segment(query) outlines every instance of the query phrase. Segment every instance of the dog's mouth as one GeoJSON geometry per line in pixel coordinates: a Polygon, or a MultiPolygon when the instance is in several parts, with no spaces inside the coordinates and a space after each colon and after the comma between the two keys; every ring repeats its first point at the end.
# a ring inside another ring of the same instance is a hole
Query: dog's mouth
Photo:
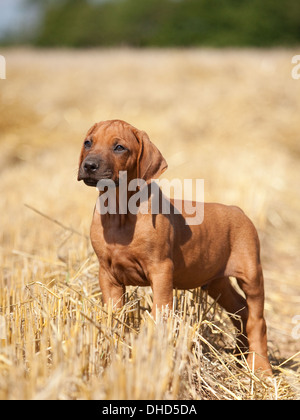
{"type": "Polygon", "coordinates": [[[85,184],[92,187],[96,187],[99,180],[92,178],[84,178],[83,180],[85,184]]]}
{"type": "Polygon", "coordinates": [[[116,180],[110,177],[101,177],[100,179],[91,177],[84,177],[78,180],[83,180],[83,181],[87,186],[96,187],[97,187],[98,182],[102,180],[112,180],[117,188],[119,185],[119,179],[116,179],[116,180]]]}
{"type": "Polygon", "coordinates": [[[113,173],[111,170],[99,171],[84,171],[81,167],[78,174],[78,181],[83,181],[87,186],[96,187],[99,181],[104,180],[112,180],[117,186],[118,184],[118,180],[115,181],[113,178],[113,173]]]}

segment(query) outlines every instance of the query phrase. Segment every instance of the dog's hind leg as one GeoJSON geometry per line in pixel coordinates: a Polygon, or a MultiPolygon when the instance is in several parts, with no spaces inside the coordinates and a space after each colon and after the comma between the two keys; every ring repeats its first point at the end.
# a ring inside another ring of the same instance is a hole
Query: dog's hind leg
{"type": "Polygon", "coordinates": [[[248,350],[248,342],[246,334],[246,325],[248,317],[248,312],[246,300],[244,298],[232,285],[228,277],[224,277],[212,281],[207,287],[208,293],[215,300],[227,311],[230,318],[237,331],[236,343],[237,345],[236,349],[236,353],[247,352],[248,350]]]}
{"type": "Polygon", "coordinates": [[[243,274],[237,277],[238,283],[246,296],[248,311],[248,317],[246,325],[246,329],[249,345],[249,354],[247,360],[250,368],[256,370],[260,370],[267,374],[272,374],[272,370],[268,359],[267,348],[267,329],[264,317],[264,280],[260,263],[253,271],[252,267],[243,274]]]}

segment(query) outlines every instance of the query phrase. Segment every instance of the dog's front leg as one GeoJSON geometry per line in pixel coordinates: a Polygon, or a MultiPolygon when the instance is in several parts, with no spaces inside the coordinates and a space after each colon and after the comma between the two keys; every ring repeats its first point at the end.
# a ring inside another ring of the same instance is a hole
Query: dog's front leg
{"type": "Polygon", "coordinates": [[[173,299],[173,263],[171,260],[167,260],[152,267],[149,273],[150,282],[153,292],[153,300],[152,315],[155,320],[158,312],[162,310],[163,308],[167,308],[172,311],[173,299]]]}
{"type": "Polygon", "coordinates": [[[118,283],[112,275],[104,269],[100,267],[99,272],[99,282],[100,288],[102,292],[103,304],[107,304],[111,301],[112,306],[114,309],[123,307],[124,302],[125,286],[118,283]]]}

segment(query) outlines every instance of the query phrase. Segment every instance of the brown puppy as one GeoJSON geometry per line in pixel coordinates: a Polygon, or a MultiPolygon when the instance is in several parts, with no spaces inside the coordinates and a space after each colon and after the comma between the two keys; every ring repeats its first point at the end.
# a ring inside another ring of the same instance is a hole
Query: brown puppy
{"type": "Polygon", "coordinates": [[[232,322],[241,332],[239,345],[244,351],[249,350],[248,360],[249,366],[271,374],[271,368],[268,360],[266,326],[263,313],[264,307],[264,284],[260,256],[259,241],[255,227],[245,214],[238,207],[212,203],[204,204],[204,218],[202,223],[197,225],[189,225],[185,223],[186,213],[178,214],[173,210],[176,203],[171,199],[171,214],[151,214],[150,192],[147,196],[150,212],[145,214],[120,211],[119,192],[119,171],[127,171],[127,183],[136,178],[144,179],[148,184],[147,189],[151,184],[151,179],[159,177],[167,167],[167,163],[159,151],[150,141],[146,133],[137,129],[124,121],[113,120],[96,123],[88,132],[82,148],[78,174],[78,180],[83,180],[87,185],[96,186],[99,180],[111,180],[115,183],[117,201],[115,214],[102,214],[95,208],[91,229],[91,241],[100,263],[99,281],[105,303],[111,299],[116,308],[122,306],[126,285],[152,286],[153,292],[153,315],[165,305],[172,309],[173,288],[186,289],[206,286],[210,295],[214,298],[231,314],[238,314],[242,321],[232,318],[232,322]],[[233,288],[229,280],[230,276],[235,277],[246,296],[246,300],[233,288]]]}

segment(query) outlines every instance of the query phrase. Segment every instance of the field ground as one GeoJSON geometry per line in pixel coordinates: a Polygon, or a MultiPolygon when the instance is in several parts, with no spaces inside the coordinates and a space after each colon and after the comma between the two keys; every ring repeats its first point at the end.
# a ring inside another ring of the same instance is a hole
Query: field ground
{"type": "Polygon", "coordinates": [[[7,80],[0,80],[0,177],[1,181],[0,316],[0,399],[26,398],[120,398],[131,399],[200,398],[207,399],[230,398],[300,398],[300,258],[300,182],[300,81],[291,77],[293,50],[77,50],[8,50],[1,51],[7,62],[7,80]],[[237,367],[229,350],[233,345],[233,331],[224,313],[201,292],[177,294],[178,314],[155,328],[145,309],[151,302],[151,290],[129,289],[127,306],[117,314],[102,307],[97,282],[97,264],[87,237],[97,191],[75,181],[79,152],[85,133],[94,122],[114,118],[123,119],[146,131],[168,161],[167,178],[205,178],[205,200],[240,205],[257,226],[261,241],[266,293],[266,318],[268,326],[270,358],[276,374],[273,385],[268,385],[245,368],[237,367]],[[81,234],[73,233],[56,223],[54,219],[81,234]],[[31,206],[50,217],[44,217],[24,205],[31,206]]]}

